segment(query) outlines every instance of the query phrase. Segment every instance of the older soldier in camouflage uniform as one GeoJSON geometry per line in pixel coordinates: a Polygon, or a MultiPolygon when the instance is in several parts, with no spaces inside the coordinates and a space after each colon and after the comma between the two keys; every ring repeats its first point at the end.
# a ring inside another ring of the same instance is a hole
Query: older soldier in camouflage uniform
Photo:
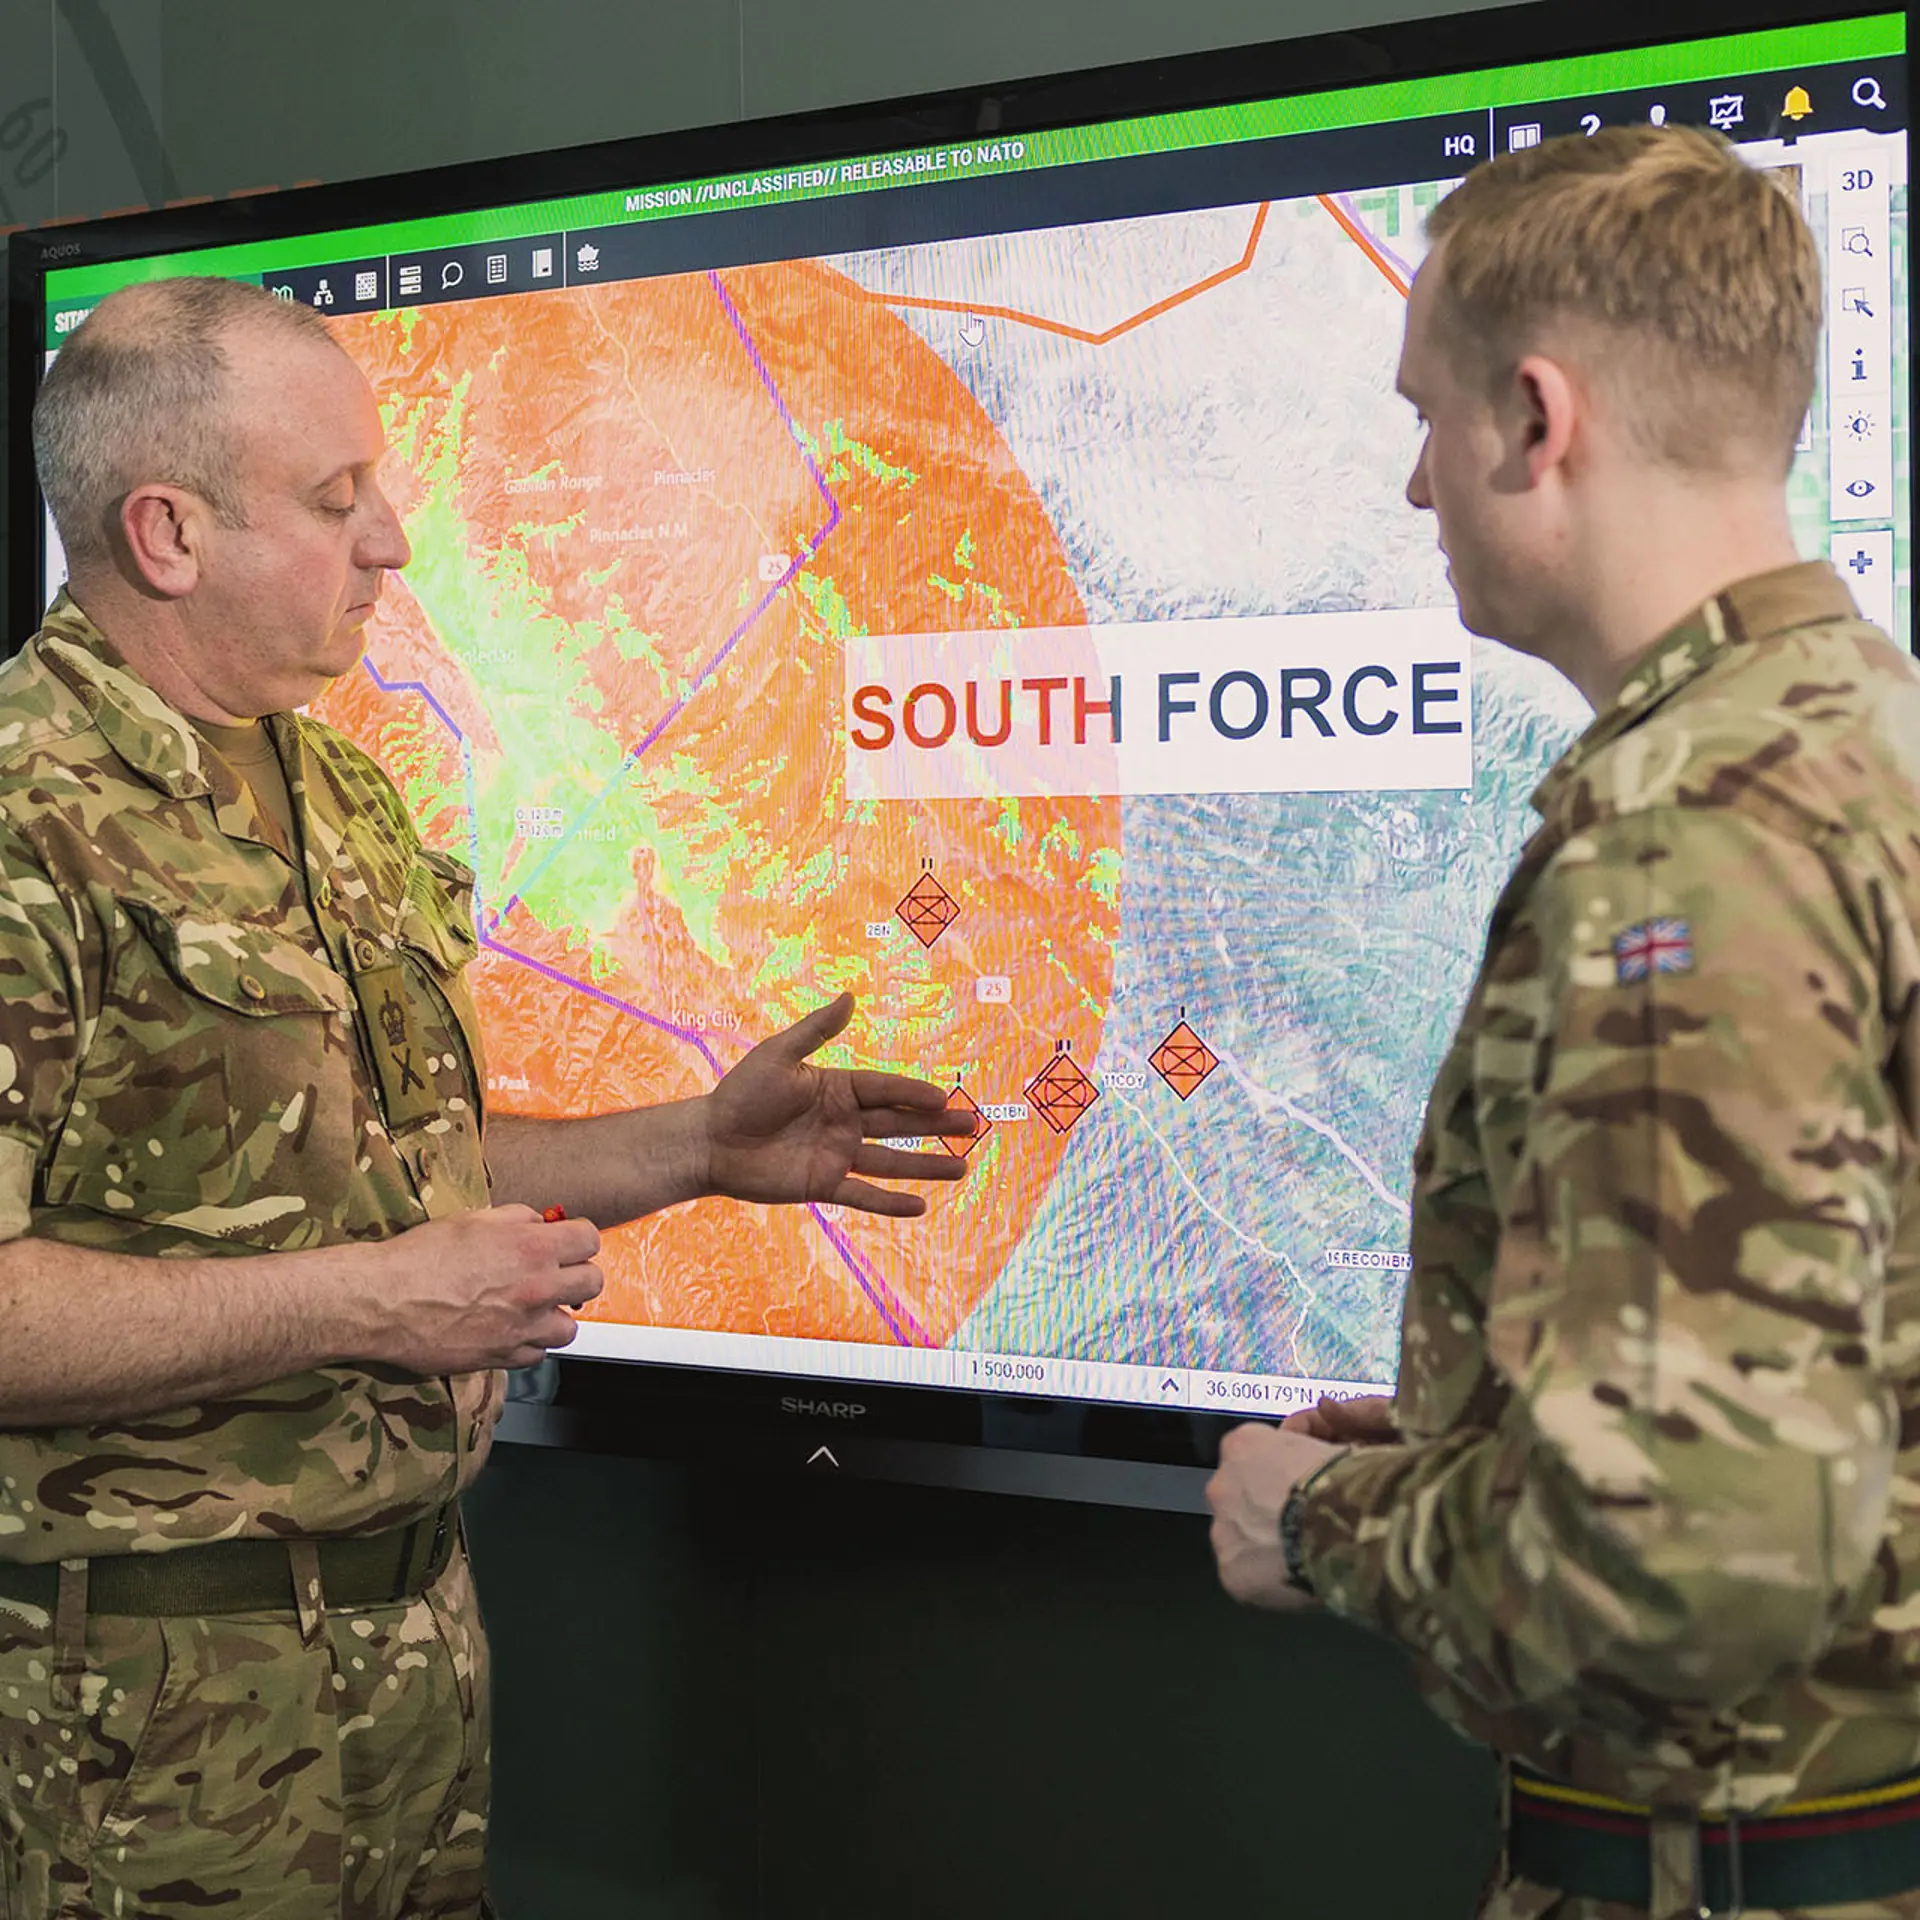
{"type": "Polygon", "coordinates": [[[1920,1204],[1920,680],[1824,564],[1797,561],[1782,486],[1813,384],[1820,309],[1816,250],[1791,199],[1705,135],[1647,128],[1546,145],[1479,170],[1440,207],[1410,305],[1400,383],[1427,427],[1408,498],[1435,513],[1466,625],[1560,666],[1598,715],[1534,797],[1542,820],[1492,916],[1482,969],[1433,1093],[1414,1169],[1412,1261],[1397,1394],[1230,1435],[1213,1489],[1221,1575],[1237,1598],[1279,1607],[1321,1604],[1401,1642],[1441,1712],[1508,1762],[1508,1851],[1482,1911],[1501,1920],[1619,1920],[1741,1911],[1889,1920],[1920,1904],[1920,1204]]]}
{"type": "Polygon", "coordinates": [[[844,999],[759,1046],[703,1100],[565,1123],[485,1119],[479,1038],[460,976],[474,950],[469,871],[422,846],[388,781],[357,748],[294,711],[353,663],[384,577],[409,551],[376,476],[383,434],[369,386],[312,315],[223,282],[185,281],[116,294],[66,344],[35,412],[42,480],[68,549],[72,583],[27,649],[0,672],[0,1773],[0,1920],[473,1916],[483,1907],[487,1767],[485,1651],[452,1504],[486,1458],[501,1376],[574,1337],[572,1312],[598,1293],[597,1228],[705,1192],[916,1213],[924,1203],[871,1177],[952,1178],[953,1159],[878,1145],[886,1135],[959,1131],[929,1083],[807,1065],[850,1016],[844,999]]]}

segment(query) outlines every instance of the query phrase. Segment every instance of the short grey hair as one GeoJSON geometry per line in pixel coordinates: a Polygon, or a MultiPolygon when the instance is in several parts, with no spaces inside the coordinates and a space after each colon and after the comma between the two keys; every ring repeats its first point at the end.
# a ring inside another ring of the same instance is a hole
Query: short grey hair
{"type": "Polygon", "coordinates": [[[323,318],[309,307],[280,300],[257,287],[218,278],[189,277],[130,286],[109,295],[62,345],[36,397],[32,426],[37,477],[74,572],[105,562],[117,542],[120,505],[137,486],[164,481],[204,498],[221,525],[245,526],[238,442],[229,410],[227,338],[257,328],[335,344],[323,318]]]}

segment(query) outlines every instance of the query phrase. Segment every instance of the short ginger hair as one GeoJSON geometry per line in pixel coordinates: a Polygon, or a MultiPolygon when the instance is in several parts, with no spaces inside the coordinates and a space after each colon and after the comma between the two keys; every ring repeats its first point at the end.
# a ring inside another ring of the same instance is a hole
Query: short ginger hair
{"type": "Polygon", "coordinates": [[[1480,166],[1437,206],[1426,223],[1442,293],[1435,316],[1456,364],[1500,386],[1527,352],[1566,349],[1642,452],[1657,462],[1704,473],[1727,472],[1768,460],[1787,470],[1813,394],[1822,315],[1820,258],[1787,173],[1771,176],[1749,166],[1721,137],[1694,129],[1640,125],[1552,139],[1480,166]]]}

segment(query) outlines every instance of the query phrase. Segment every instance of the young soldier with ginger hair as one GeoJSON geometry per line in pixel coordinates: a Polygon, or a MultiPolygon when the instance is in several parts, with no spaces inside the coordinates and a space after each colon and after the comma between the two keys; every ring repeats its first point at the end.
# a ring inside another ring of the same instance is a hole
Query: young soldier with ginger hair
{"type": "Polygon", "coordinates": [[[1784,485],[1813,388],[1821,290],[1815,246],[1792,199],[1710,135],[1645,127],[1548,143],[1481,168],[1437,209],[1410,300],[1399,384],[1426,428],[1407,498],[1434,515],[1465,625],[1564,671],[1597,715],[1534,797],[1541,820],[1490,920],[1483,965],[1433,1093],[1414,1169],[1411,1272],[1397,1392],[1229,1435],[1212,1492],[1221,1576],[1236,1598],[1278,1608],[1327,1607],[1402,1643],[1440,1711],[1506,1763],[1508,1844],[1481,1911],[1494,1920],[1691,1920],[1705,1912],[1885,1920],[1920,1915],[1920,1362],[1920,678],[1824,563],[1799,560],[1784,485]]]}

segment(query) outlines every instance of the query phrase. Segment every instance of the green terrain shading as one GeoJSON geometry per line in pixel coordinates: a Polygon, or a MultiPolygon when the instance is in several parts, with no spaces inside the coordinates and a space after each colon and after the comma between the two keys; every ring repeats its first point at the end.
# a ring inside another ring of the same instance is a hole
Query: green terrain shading
{"type": "MultiPolygon", "coordinates": [[[[846,886],[850,860],[840,841],[796,857],[778,827],[738,815],[742,798],[768,791],[780,763],[770,756],[735,767],[723,793],[698,750],[678,752],[670,732],[636,762],[630,751],[662,715],[694,691],[666,656],[661,636],[638,627],[621,596],[610,592],[593,621],[563,622],[529,562],[529,549],[548,566],[552,544],[578,520],[573,512],[546,520],[532,498],[498,541],[468,511],[461,482],[471,428],[469,380],[464,377],[387,408],[390,446],[418,483],[406,528],[416,556],[406,583],[439,641],[482,697],[495,739],[472,743],[475,813],[471,843],[484,899],[497,908],[514,899],[533,919],[588,946],[582,971],[597,982],[618,974],[606,942],[636,909],[674,917],[707,964],[740,980],[773,1018],[797,1016],[840,987],[870,985],[872,959],[863,951],[823,952],[817,926],[794,927],[846,886]],[[785,930],[749,956],[731,949],[722,919],[743,897],[765,904],[785,930]]],[[[1003,802],[993,831],[1009,849],[1028,848],[1047,878],[1076,881],[1107,906],[1118,895],[1118,855],[1102,855],[1081,875],[1081,839],[1044,807],[1003,802]]],[[[890,491],[912,489],[918,477],[834,420],[802,439],[832,486],[861,477],[890,491]]],[[[805,570],[792,581],[792,601],[818,643],[801,664],[834,671],[832,643],[867,631],[839,579],[805,570]]],[[[979,577],[984,556],[971,529],[955,542],[949,571],[929,578],[979,625],[1017,626],[1003,589],[979,577]]],[[[408,799],[419,810],[460,806],[446,791],[444,745],[424,724],[393,756],[408,799]]],[[[902,1032],[952,1014],[952,991],[921,953],[903,956],[902,1032]]],[[[875,802],[847,803],[847,827],[876,825],[884,812],[875,802]]]]}
{"type": "Polygon", "coordinates": [[[795,435],[819,468],[829,487],[846,485],[858,469],[884,484],[910,488],[918,483],[918,475],[908,468],[893,465],[874,449],[850,436],[843,420],[829,421],[817,436],[796,424],[795,435]]]}
{"type": "Polygon", "coordinates": [[[793,585],[826,635],[833,638],[865,637],[870,630],[856,620],[844,594],[832,578],[804,572],[795,577],[793,585]]]}
{"type": "Polygon", "coordinates": [[[555,618],[519,547],[491,545],[463,515],[458,502],[467,385],[463,379],[445,396],[394,411],[388,425],[396,454],[415,470],[423,497],[406,524],[416,554],[406,582],[443,646],[483,689],[498,748],[475,752],[476,847],[484,897],[501,903],[524,884],[524,906],[546,925],[604,935],[616,925],[634,898],[636,854],[656,896],[680,916],[703,953],[720,966],[732,963],[716,923],[726,875],[743,851],[734,822],[712,800],[712,782],[691,758],[668,754],[623,774],[625,723],[601,713],[606,697],[588,676],[587,660],[607,644],[636,671],[635,704],[662,705],[681,692],[662,661],[656,636],[635,628],[618,599],[608,601],[601,621],[570,628],[555,618]],[[516,809],[557,808],[566,855],[545,865],[557,838],[521,839],[516,809]],[[656,803],[670,797],[678,828],[664,831],[656,803]]]}

